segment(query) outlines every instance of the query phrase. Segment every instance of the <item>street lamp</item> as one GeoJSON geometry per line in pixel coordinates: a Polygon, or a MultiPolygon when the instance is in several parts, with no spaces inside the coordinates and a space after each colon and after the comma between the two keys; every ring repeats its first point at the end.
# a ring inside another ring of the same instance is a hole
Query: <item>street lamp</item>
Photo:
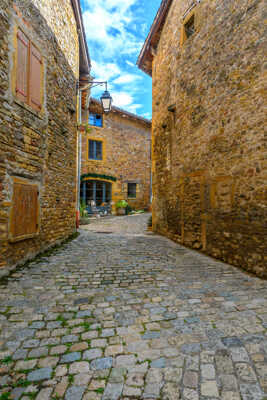
{"type": "Polygon", "coordinates": [[[105,85],[105,90],[100,98],[103,111],[105,112],[103,113],[108,113],[111,111],[112,105],[112,98],[108,90],[107,89],[107,81],[88,81],[86,86],[84,87],[79,87],[79,82],[77,82],[77,91],[78,89],[80,93],[83,91],[87,90],[100,85],[105,85]]]}
{"type": "Polygon", "coordinates": [[[112,98],[110,94],[106,89],[100,98],[103,110],[105,113],[109,113],[111,110],[112,102],[112,98]]]}
{"type": "Polygon", "coordinates": [[[98,82],[96,81],[90,81],[89,84],[91,84],[90,88],[92,88],[101,85],[105,85],[105,90],[100,98],[102,107],[104,112],[104,113],[108,113],[111,111],[112,103],[112,98],[108,90],[107,89],[107,81],[98,82]]]}

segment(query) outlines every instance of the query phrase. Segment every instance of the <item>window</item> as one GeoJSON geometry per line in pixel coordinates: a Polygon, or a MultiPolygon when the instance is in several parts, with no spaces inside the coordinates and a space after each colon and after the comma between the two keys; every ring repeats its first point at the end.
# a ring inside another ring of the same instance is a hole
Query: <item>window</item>
{"type": "Polygon", "coordinates": [[[186,40],[192,36],[196,31],[195,16],[195,12],[190,12],[185,18],[182,26],[181,33],[180,43],[181,45],[182,46],[186,40]]]}
{"type": "Polygon", "coordinates": [[[14,178],[13,189],[12,210],[11,214],[10,229],[10,241],[17,241],[22,240],[33,237],[39,233],[39,192],[38,185],[18,178],[14,178]]]}
{"type": "Polygon", "coordinates": [[[136,183],[128,183],[128,198],[136,198],[136,185],[137,187],[136,183]]]}
{"type": "Polygon", "coordinates": [[[101,127],[103,126],[102,119],[102,115],[100,114],[90,114],[89,117],[89,125],[94,126],[101,127]]]}
{"type": "Polygon", "coordinates": [[[89,146],[88,158],[92,160],[102,160],[103,158],[103,145],[102,141],[94,140],[89,140],[89,146]]]}
{"type": "Polygon", "coordinates": [[[80,194],[82,200],[88,205],[92,205],[92,201],[98,207],[102,205],[104,204],[102,203],[109,203],[111,202],[112,194],[112,184],[108,182],[99,181],[95,180],[90,180],[86,181],[83,181],[81,185],[81,189],[80,194]]]}
{"type": "Polygon", "coordinates": [[[185,33],[186,37],[186,39],[193,35],[195,32],[195,28],[194,15],[192,15],[190,19],[189,19],[187,23],[184,24],[185,33]]]}
{"type": "Polygon", "coordinates": [[[17,47],[16,70],[16,95],[19,100],[27,104],[37,111],[41,111],[42,106],[42,56],[38,50],[29,39],[25,36],[23,32],[19,28],[17,35],[17,47]]]}

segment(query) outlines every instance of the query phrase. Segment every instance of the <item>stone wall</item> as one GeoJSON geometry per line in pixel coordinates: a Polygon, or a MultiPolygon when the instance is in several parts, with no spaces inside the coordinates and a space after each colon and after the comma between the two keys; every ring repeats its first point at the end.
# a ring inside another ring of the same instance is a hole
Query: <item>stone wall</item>
{"type": "Polygon", "coordinates": [[[76,161],[77,132],[76,97],[76,82],[78,67],[78,38],[74,16],[70,1],[61,1],[61,7],[54,8],[51,14],[44,12],[44,7],[48,8],[48,3],[41,0],[18,0],[14,1],[2,0],[0,7],[0,123],[0,267],[13,266],[22,262],[55,243],[64,239],[75,231],[76,161]],[[16,74],[14,70],[14,56],[16,52],[16,30],[18,25],[41,53],[43,64],[43,105],[39,113],[17,100],[14,85],[16,74]],[[40,216],[39,234],[30,239],[13,242],[9,240],[10,224],[14,178],[22,178],[39,186],[40,216]],[[62,43],[66,43],[66,31],[72,38],[70,45],[75,49],[70,65],[69,61],[71,57],[67,49],[62,48],[62,43]],[[50,29],[54,20],[62,21],[64,17],[65,29],[50,29]]]}
{"type": "Polygon", "coordinates": [[[39,10],[57,39],[60,48],[66,59],[71,67],[74,74],[78,79],[79,73],[79,42],[77,32],[75,16],[72,9],[71,0],[32,0],[33,3],[39,10]]]}
{"type": "Polygon", "coordinates": [[[264,21],[266,17],[263,0],[241,0],[237,1],[219,0],[203,0],[193,9],[196,33],[180,44],[183,19],[192,1],[173,1],[163,29],[153,64],[153,197],[153,230],[168,236],[176,241],[267,278],[266,247],[266,181],[264,177],[264,73],[264,21]]]}
{"type": "MultiPolygon", "coordinates": [[[[117,200],[125,199],[134,210],[148,208],[150,203],[150,197],[151,161],[150,157],[151,139],[151,122],[136,118],[129,117],[121,112],[114,111],[103,117],[103,127],[90,127],[90,133],[84,133],[82,140],[82,174],[95,173],[102,175],[111,176],[117,179],[116,182],[112,182],[112,194],[113,210],[117,200]],[[88,160],[88,147],[87,143],[90,138],[99,139],[103,140],[104,146],[104,157],[103,161],[98,161],[88,160]],[[128,182],[137,183],[137,195],[135,200],[127,198],[128,182]]],[[[102,112],[98,106],[91,106],[90,110],[93,112],[102,112]]]]}

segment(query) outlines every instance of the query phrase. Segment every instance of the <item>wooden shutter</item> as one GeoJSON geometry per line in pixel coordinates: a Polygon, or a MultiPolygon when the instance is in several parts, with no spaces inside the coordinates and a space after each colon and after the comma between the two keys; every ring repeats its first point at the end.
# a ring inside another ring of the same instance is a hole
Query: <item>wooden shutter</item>
{"type": "Polygon", "coordinates": [[[96,114],[95,117],[95,126],[102,127],[102,116],[98,114],[96,114]]]}
{"type": "Polygon", "coordinates": [[[30,106],[39,111],[41,110],[42,98],[41,90],[42,90],[41,86],[42,72],[42,58],[40,53],[36,48],[36,47],[31,44],[30,59],[30,106]]]}
{"type": "Polygon", "coordinates": [[[89,117],[89,124],[93,126],[95,125],[95,115],[94,114],[90,114],[89,117]]]}
{"type": "Polygon", "coordinates": [[[17,38],[17,65],[16,88],[16,92],[18,99],[22,100],[23,102],[27,102],[28,96],[28,85],[29,63],[29,41],[22,31],[18,29],[17,38]]]}
{"type": "Polygon", "coordinates": [[[39,228],[38,224],[39,218],[39,203],[38,186],[34,184],[22,182],[16,182],[15,180],[13,188],[13,199],[11,221],[11,239],[16,240],[25,239],[25,238],[34,236],[38,232],[39,228]]]}

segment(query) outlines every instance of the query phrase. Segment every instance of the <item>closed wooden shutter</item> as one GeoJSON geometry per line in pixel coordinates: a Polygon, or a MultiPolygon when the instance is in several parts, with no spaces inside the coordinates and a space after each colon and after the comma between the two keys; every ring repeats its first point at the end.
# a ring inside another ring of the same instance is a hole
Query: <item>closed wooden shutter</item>
{"type": "Polygon", "coordinates": [[[40,110],[42,101],[41,96],[41,89],[42,67],[42,58],[40,53],[36,48],[35,46],[31,45],[30,58],[30,66],[31,64],[30,71],[30,105],[35,109],[40,110]]]}
{"type": "Polygon", "coordinates": [[[95,126],[103,127],[102,126],[102,116],[98,114],[96,114],[95,117],[95,126]]]}
{"type": "Polygon", "coordinates": [[[31,237],[38,232],[39,226],[38,227],[39,215],[39,203],[38,186],[34,184],[21,182],[14,182],[13,191],[13,203],[11,221],[11,236],[13,240],[17,240],[26,238],[31,237]]]}
{"type": "Polygon", "coordinates": [[[29,41],[22,31],[18,30],[17,37],[17,67],[16,86],[16,90],[17,96],[21,101],[27,102],[28,96],[28,85],[29,63],[29,41]]]}

